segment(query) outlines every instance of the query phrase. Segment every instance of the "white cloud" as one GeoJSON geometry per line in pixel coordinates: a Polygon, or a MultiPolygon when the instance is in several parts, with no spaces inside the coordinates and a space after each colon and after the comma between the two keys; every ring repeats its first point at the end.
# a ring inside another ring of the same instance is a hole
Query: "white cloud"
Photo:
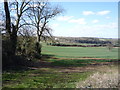
{"type": "Polygon", "coordinates": [[[98,20],[93,20],[92,23],[98,23],[100,21],[98,20]]]}
{"type": "Polygon", "coordinates": [[[73,19],[69,20],[70,23],[74,23],[81,24],[86,24],[86,22],[84,18],[80,18],[78,19],[73,19]]]}
{"type": "Polygon", "coordinates": [[[94,14],[99,15],[106,15],[110,13],[112,11],[106,10],[102,11],[95,12],[91,11],[83,11],[83,15],[96,15],[94,14]]]}
{"type": "Polygon", "coordinates": [[[71,19],[72,18],[74,17],[72,16],[61,16],[56,19],[59,21],[67,21],[71,19]]]}
{"type": "Polygon", "coordinates": [[[59,24],[55,23],[50,26],[55,29],[56,28],[58,28],[59,24]]]}
{"type": "Polygon", "coordinates": [[[105,25],[99,25],[95,27],[97,27],[103,29],[118,29],[118,24],[116,23],[109,23],[105,25]]]}
{"type": "Polygon", "coordinates": [[[105,15],[111,12],[112,11],[104,10],[106,11],[101,11],[97,12],[97,15],[105,15]]]}
{"type": "Polygon", "coordinates": [[[70,23],[85,24],[86,24],[85,19],[84,18],[74,19],[74,16],[61,16],[56,19],[59,21],[66,21],[70,23]]]}
{"type": "Polygon", "coordinates": [[[117,36],[118,32],[118,28],[117,23],[112,23],[112,22],[107,24],[93,25],[76,25],[73,30],[72,27],[70,32],[72,32],[71,35],[72,37],[72,35],[80,37],[86,37],[84,36],[89,37],[109,37],[107,38],[112,37],[117,37],[118,35],[117,36]],[[76,30],[75,32],[73,31],[76,30]]]}
{"type": "Polygon", "coordinates": [[[58,26],[60,28],[56,28],[54,31],[53,35],[58,36],[63,36],[78,37],[97,37],[112,38],[117,38],[118,34],[118,24],[115,22],[109,22],[111,23],[103,24],[98,24],[100,25],[96,24],[98,25],[94,24],[90,24],[84,25],[76,24],[72,26],[68,27],[67,28],[58,26]]]}
{"type": "Polygon", "coordinates": [[[106,19],[110,19],[109,15],[108,17],[107,15],[106,19]]]}
{"type": "Polygon", "coordinates": [[[83,15],[94,15],[95,13],[91,11],[83,11],[83,15]]]}

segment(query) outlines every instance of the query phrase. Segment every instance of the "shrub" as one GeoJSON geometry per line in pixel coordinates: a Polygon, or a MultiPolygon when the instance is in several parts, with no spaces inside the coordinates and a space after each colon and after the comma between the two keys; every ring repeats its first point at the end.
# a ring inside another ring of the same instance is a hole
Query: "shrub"
{"type": "MultiPolygon", "coordinates": [[[[18,43],[17,46],[17,53],[18,55],[22,55],[26,57],[30,60],[32,60],[34,58],[40,58],[41,54],[40,56],[40,53],[37,53],[38,49],[37,50],[36,45],[35,38],[33,37],[25,38],[19,37],[18,43]]],[[[41,51],[41,45],[37,46],[39,47],[39,51],[41,51]]]]}

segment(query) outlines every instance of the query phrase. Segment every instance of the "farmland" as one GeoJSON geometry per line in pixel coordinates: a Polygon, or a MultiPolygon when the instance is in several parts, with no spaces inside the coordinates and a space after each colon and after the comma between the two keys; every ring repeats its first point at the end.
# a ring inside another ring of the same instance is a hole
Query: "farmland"
{"type": "MultiPolygon", "coordinates": [[[[101,76],[101,73],[108,74],[108,76],[112,75],[114,73],[110,74],[110,73],[103,70],[106,68],[108,72],[110,68],[112,72],[117,73],[117,65],[112,63],[112,62],[116,62],[118,59],[118,48],[113,48],[113,49],[109,51],[106,47],[65,47],[49,46],[44,43],[42,46],[42,57],[40,61],[37,61],[37,65],[34,66],[27,70],[19,71],[19,69],[15,68],[9,73],[9,71],[3,73],[3,87],[14,88],[72,88],[87,87],[81,82],[86,81],[89,87],[89,82],[87,81],[86,80],[90,78],[90,77],[98,72],[99,74],[97,77],[103,78],[99,76],[101,76]]],[[[106,84],[100,87],[109,87],[119,87],[115,84],[110,84],[114,86],[105,86],[106,84]]],[[[115,80],[117,81],[112,81],[112,83],[116,83],[119,81],[115,80]]],[[[110,80],[114,80],[114,76],[112,79],[107,79],[107,81],[110,80]]],[[[94,82],[93,84],[93,87],[98,87],[100,86],[94,86],[94,82]]],[[[106,79],[103,81],[106,82],[106,79]]],[[[97,78],[95,77],[96,79],[94,80],[97,80],[97,78]]]]}
{"type": "Polygon", "coordinates": [[[84,57],[99,58],[114,59],[118,59],[118,48],[113,48],[110,52],[107,47],[63,47],[51,46],[43,45],[42,52],[44,54],[55,55],[57,57],[72,58],[79,58],[84,57]]]}
{"type": "Polygon", "coordinates": [[[62,88],[78,88],[116,88],[114,89],[120,88],[120,82],[117,77],[120,76],[118,72],[118,64],[120,60],[119,56],[120,40],[118,36],[118,24],[117,22],[118,16],[117,12],[118,4],[117,2],[100,2],[102,3],[96,2],[92,3],[76,2],[55,2],[47,0],[38,0],[34,2],[34,0],[14,0],[11,3],[9,0],[5,0],[0,4],[1,8],[0,12],[1,16],[0,19],[1,41],[1,66],[2,70],[0,70],[1,73],[0,78],[1,82],[0,85],[0,89],[4,90],[14,88],[22,89],[26,88],[30,89],[37,88],[43,89],[54,90],[51,88],[59,88],[62,90],[62,88]]]}

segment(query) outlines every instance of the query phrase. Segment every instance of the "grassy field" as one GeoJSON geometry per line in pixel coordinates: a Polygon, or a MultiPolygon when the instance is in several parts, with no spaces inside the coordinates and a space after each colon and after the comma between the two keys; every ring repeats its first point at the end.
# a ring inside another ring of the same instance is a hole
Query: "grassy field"
{"type": "Polygon", "coordinates": [[[45,54],[54,55],[55,57],[62,58],[60,57],[69,58],[76,58],[85,57],[100,58],[114,59],[118,59],[118,48],[113,48],[110,52],[107,47],[63,47],[51,46],[43,45],[42,49],[42,53],[45,54]]]}
{"type": "Polygon", "coordinates": [[[88,84],[85,85],[89,84],[88,81],[85,80],[91,76],[89,75],[95,75],[92,73],[96,73],[96,71],[98,71],[102,68],[103,71],[106,68],[113,70],[116,72],[117,70],[111,69],[117,66],[115,65],[111,67],[110,67],[109,63],[113,61],[118,58],[118,50],[117,48],[113,48],[110,52],[107,48],[98,47],[94,48],[95,47],[63,47],[51,46],[43,45],[42,49],[42,53],[43,55],[42,60],[38,60],[38,65],[26,70],[20,70],[16,68],[14,70],[10,70],[3,72],[3,79],[2,77],[3,84],[3,88],[75,88],[82,87],[79,85],[83,85],[80,83],[84,81],[88,84]],[[45,63],[39,64],[40,63],[41,63],[41,61],[45,63]],[[89,57],[87,58],[85,60],[85,57],[89,57]],[[104,66],[105,63],[105,67],[100,67],[103,66],[104,66]],[[91,59],[94,58],[96,59],[91,59]]]}
{"type": "Polygon", "coordinates": [[[92,72],[85,72],[81,73],[77,72],[75,73],[71,73],[57,72],[60,71],[56,68],[40,68],[36,70],[20,71],[12,71],[11,73],[7,72],[4,72],[3,75],[3,87],[6,88],[6,87],[9,88],[72,88],[76,87],[75,82],[81,81],[86,79],[91,73],[92,72]]]}

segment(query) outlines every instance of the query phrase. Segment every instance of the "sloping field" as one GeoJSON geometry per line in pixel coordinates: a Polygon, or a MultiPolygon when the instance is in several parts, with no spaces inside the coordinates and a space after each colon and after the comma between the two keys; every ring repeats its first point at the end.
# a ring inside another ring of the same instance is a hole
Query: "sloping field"
{"type": "Polygon", "coordinates": [[[118,50],[117,48],[113,48],[110,52],[107,48],[98,47],[100,48],[88,47],[63,47],[51,46],[43,45],[42,50],[42,58],[35,62],[36,63],[32,63],[33,65],[32,67],[28,67],[30,68],[24,70],[24,69],[19,71],[19,67],[17,70],[16,66],[14,69],[3,72],[2,83],[3,81],[3,88],[49,88],[95,88],[117,88],[118,86],[118,74],[117,61],[116,63],[118,56],[118,50]],[[100,78],[100,83],[99,81],[100,78]]]}
{"type": "Polygon", "coordinates": [[[118,59],[118,48],[114,48],[109,51],[107,47],[65,47],[51,46],[43,45],[42,48],[42,54],[45,54],[52,55],[58,58],[63,58],[61,57],[68,58],[98,58],[113,59],[118,59]]]}

